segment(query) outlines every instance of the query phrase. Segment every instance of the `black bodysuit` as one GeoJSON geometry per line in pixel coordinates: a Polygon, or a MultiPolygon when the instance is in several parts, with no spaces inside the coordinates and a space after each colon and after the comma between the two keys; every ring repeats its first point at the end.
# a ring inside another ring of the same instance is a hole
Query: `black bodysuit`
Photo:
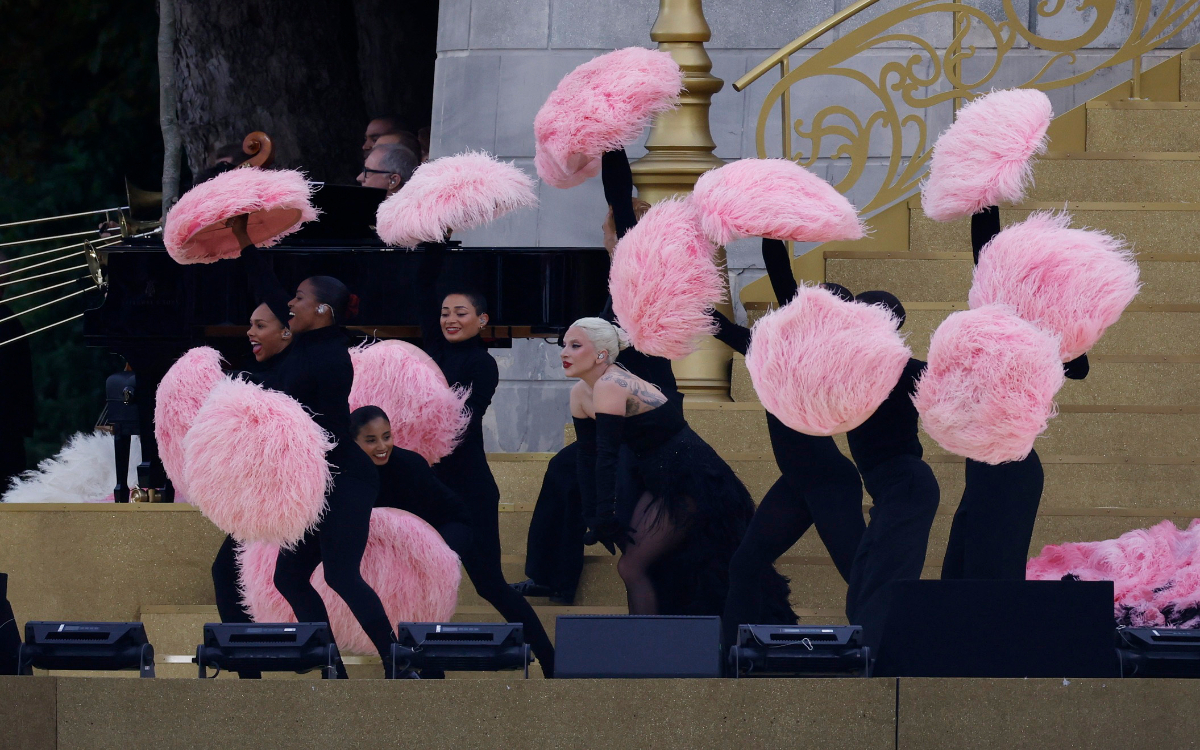
{"type": "MultiPolygon", "coordinates": [[[[855,465],[840,452],[832,437],[810,436],[790,429],[769,412],[766,416],[772,449],[781,474],[758,505],[747,533],[730,564],[730,591],[723,619],[723,641],[728,645],[734,644],[739,624],[762,623],[762,590],[755,582],[762,580],[766,570],[814,525],[840,574],[848,582],[853,562],[865,529],[862,511],[862,482],[855,465]]],[[[789,303],[797,291],[785,243],[764,238],[762,246],[765,267],[780,305],[789,303]]],[[[719,330],[716,337],[744,356],[749,347],[751,331],[714,311],[719,330]]]]}
{"type": "MultiPolygon", "coordinates": [[[[326,582],[347,604],[387,665],[393,639],[391,623],[377,594],[363,578],[359,569],[368,538],[370,516],[378,493],[379,478],[368,456],[355,445],[350,430],[348,398],[354,377],[348,348],[349,337],[339,325],[294,334],[288,355],[262,378],[263,385],[295,398],[313,414],[314,421],[332,435],[337,445],[326,455],[334,475],[334,487],[327,495],[328,509],[314,532],[307,533],[294,550],[280,550],[273,582],[302,622],[329,622],[323,602],[309,579],[317,566],[323,563],[326,582]]],[[[278,300],[287,295],[261,251],[251,246],[242,253],[259,300],[278,300]]]]}
{"type": "Polygon", "coordinates": [[[851,624],[861,624],[866,618],[864,612],[886,583],[896,580],[919,579],[924,565],[930,531],[940,500],[939,487],[931,469],[922,459],[923,449],[918,436],[918,414],[911,399],[916,381],[924,370],[925,362],[910,358],[896,386],[873,415],[847,435],[851,453],[873,502],[869,512],[870,520],[855,557],[848,588],[846,612],[851,624]]]}
{"type": "Polygon", "coordinates": [[[526,638],[548,678],[553,674],[554,653],[552,644],[533,608],[505,582],[501,565],[501,547],[499,533],[499,490],[488,464],[484,444],[482,422],[499,382],[498,366],[478,335],[463,342],[446,342],[440,327],[440,300],[436,294],[445,246],[426,245],[418,279],[426,311],[422,320],[423,346],[440,368],[449,384],[472,389],[466,404],[471,412],[470,423],[460,444],[433,467],[437,477],[459,496],[465,504],[473,537],[471,548],[462,558],[476,591],[510,622],[522,622],[526,638]]]}
{"type": "MultiPolygon", "coordinates": [[[[1044,471],[1036,450],[1021,460],[993,465],[966,458],[964,492],[952,524],[941,574],[942,579],[1024,580],[1028,553],[1044,486],[1044,471]]],[[[1000,230],[999,207],[992,206],[972,216],[972,239],[974,262],[978,264],[980,251],[1000,230]]],[[[1087,354],[1064,364],[1065,377],[1078,380],[1086,377],[1090,368],[1087,354]]]]}

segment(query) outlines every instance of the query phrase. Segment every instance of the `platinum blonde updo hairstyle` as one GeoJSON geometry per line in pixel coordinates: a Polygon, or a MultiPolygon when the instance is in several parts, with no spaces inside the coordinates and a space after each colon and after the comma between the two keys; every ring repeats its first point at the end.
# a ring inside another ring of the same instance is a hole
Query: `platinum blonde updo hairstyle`
{"type": "Polygon", "coordinates": [[[607,362],[613,362],[621,350],[628,348],[631,344],[627,333],[621,328],[602,318],[596,317],[586,317],[575,321],[571,327],[580,329],[599,351],[607,352],[607,362]]]}

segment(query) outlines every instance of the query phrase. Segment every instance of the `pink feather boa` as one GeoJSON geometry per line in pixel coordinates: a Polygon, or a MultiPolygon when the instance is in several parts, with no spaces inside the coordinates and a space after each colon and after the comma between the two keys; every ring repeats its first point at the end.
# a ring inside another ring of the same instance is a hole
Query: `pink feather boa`
{"type": "Polygon", "coordinates": [[[1028,561],[1026,575],[1028,580],[1057,580],[1070,576],[1086,581],[1109,580],[1114,581],[1114,611],[1119,624],[1137,627],[1167,627],[1200,628],[1200,519],[1194,519],[1183,532],[1167,519],[1150,528],[1130,531],[1113,540],[1044,546],[1040,555],[1028,561]]]}
{"type": "Polygon", "coordinates": [[[251,238],[259,247],[269,247],[300,228],[303,224],[317,219],[318,213],[311,202],[312,186],[301,172],[290,170],[269,170],[247,167],[230,170],[196,186],[184,194],[166,216],[163,227],[163,242],[170,256],[180,264],[211,263],[221,259],[239,257],[241,248],[231,231],[220,226],[226,220],[242,214],[251,214],[248,229],[251,238]]]}
{"type": "Polygon", "coordinates": [[[561,81],[534,118],[535,150],[535,167],[542,180],[559,189],[572,187],[599,173],[601,154],[633,144],[655,114],[675,108],[683,83],[683,72],[668,52],[631,47],[601,55],[579,66],[561,81]]]}
{"type": "MultiPolygon", "coordinates": [[[[455,612],[461,573],[458,558],[433,528],[416,516],[398,509],[377,508],[372,511],[367,545],[360,567],[363,577],[379,596],[391,622],[448,622],[455,612]]],[[[296,618],[290,606],[274,586],[273,580],[279,546],[266,543],[255,543],[239,549],[240,581],[245,609],[256,622],[295,622],[296,618]]],[[[311,582],[326,605],[335,639],[343,654],[376,654],[375,648],[344,601],[325,582],[322,564],[313,573],[311,582]]]]}
{"type": "Polygon", "coordinates": [[[898,330],[896,318],[885,307],[845,301],[823,288],[802,286],[793,301],[761,318],[754,327],[745,363],[764,408],[789,427],[804,434],[824,436],[846,432],[863,423],[878,408],[898,382],[911,355],[898,330]]]}
{"type": "Polygon", "coordinates": [[[516,209],[537,206],[537,200],[532,179],[513,164],[500,161],[486,153],[469,151],[458,155],[440,158],[421,165],[405,185],[381,204],[377,211],[377,234],[388,245],[413,247],[422,242],[442,242],[454,231],[467,230],[492,221],[516,209]]]}
{"type": "Polygon", "coordinates": [[[470,420],[470,412],[465,405],[470,389],[451,388],[435,362],[422,350],[403,341],[388,340],[350,350],[355,376],[349,400],[351,410],[370,405],[379,406],[388,416],[395,445],[419,453],[432,465],[453,451],[461,440],[470,420]]]}
{"type": "Polygon", "coordinates": [[[974,100],[958,111],[954,124],[941,135],[934,147],[929,175],[922,187],[922,208],[925,214],[936,221],[950,221],[969,216],[988,206],[1021,202],[1033,175],[1033,158],[1047,149],[1046,133],[1053,116],[1051,104],[1045,93],[1031,89],[1015,89],[993,92],[974,100]]]}
{"type": "Polygon", "coordinates": [[[688,202],[670,199],[657,204],[617,243],[610,270],[609,287],[613,302],[613,310],[637,351],[678,360],[694,351],[699,338],[715,330],[709,311],[725,297],[725,277],[714,261],[715,248],[702,233],[695,209],[688,202]]]}
{"type": "Polygon", "coordinates": [[[1020,460],[1027,456],[1057,410],[1053,400],[1064,381],[1056,337],[1019,318],[1009,306],[991,305],[972,310],[953,313],[940,325],[931,338],[927,369],[919,381],[913,399],[926,432],[947,451],[990,464],[1020,460]]]}

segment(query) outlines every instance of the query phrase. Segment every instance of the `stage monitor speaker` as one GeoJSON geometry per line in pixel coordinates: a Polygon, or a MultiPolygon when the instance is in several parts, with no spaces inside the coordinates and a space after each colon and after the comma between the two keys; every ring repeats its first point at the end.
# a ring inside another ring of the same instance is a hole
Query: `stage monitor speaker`
{"type": "Polygon", "coordinates": [[[198,665],[198,675],[201,679],[208,678],[208,668],[230,671],[290,672],[303,673],[317,669],[321,670],[322,679],[336,679],[338,666],[343,662],[327,623],[206,623],[203,629],[203,643],[198,645],[193,662],[198,665]]]}
{"type": "Polygon", "coordinates": [[[107,671],[138,670],[141,678],[155,677],[154,650],[148,640],[143,624],[139,622],[62,622],[31,621],[26,623],[25,642],[18,650],[18,674],[31,675],[33,668],[52,670],[107,671]]]}
{"type": "Polygon", "coordinates": [[[401,622],[397,624],[397,642],[391,646],[392,669],[433,669],[447,671],[498,671],[521,670],[528,679],[528,666],[532,659],[530,647],[524,642],[523,625],[518,623],[423,623],[401,622]]]}
{"type": "Polygon", "coordinates": [[[722,661],[720,617],[658,616],[572,616],[558,616],[556,623],[556,653],[555,674],[556,678],[704,678],[721,676],[722,661]]]}
{"type": "Polygon", "coordinates": [[[862,646],[862,628],[857,626],[776,625],[743,625],[739,626],[738,643],[730,648],[727,662],[735,677],[774,676],[787,675],[817,677],[870,677],[870,648],[862,646]]]}
{"type": "Polygon", "coordinates": [[[1052,677],[1117,677],[1118,669],[1114,646],[1113,582],[1050,581],[912,580],[890,583],[861,610],[859,619],[868,645],[877,656],[873,676],[995,678],[1052,677]]]}
{"type": "Polygon", "coordinates": [[[1117,652],[1120,664],[1121,677],[1142,678],[1147,677],[1200,678],[1200,630],[1167,628],[1122,628],[1117,631],[1117,652]]]}

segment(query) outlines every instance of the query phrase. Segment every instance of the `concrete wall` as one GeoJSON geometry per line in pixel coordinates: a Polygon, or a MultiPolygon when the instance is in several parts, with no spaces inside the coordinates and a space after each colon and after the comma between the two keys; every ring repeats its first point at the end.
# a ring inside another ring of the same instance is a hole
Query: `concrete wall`
{"type": "MultiPolygon", "coordinates": [[[[648,33],[658,13],[656,0],[441,0],[431,148],[435,158],[469,148],[486,150],[533,173],[533,116],[558,81],[577,65],[603,52],[630,45],[652,46],[648,33]]],[[[704,10],[713,34],[707,49],[713,61],[713,74],[727,82],[713,100],[711,121],[717,156],[727,160],[756,156],[755,131],[761,106],[776,75],[772,72],[741,94],[729,84],[777,49],[842,8],[850,0],[708,0],[704,10]]],[[[553,451],[561,446],[569,382],[563,380],[553,345],[535,341],[517,341],[512,350],[494,350],[501,367],[501,387],[485,421],[489,451],[553,451]]],[[[607,210],[598,178],[567,191],[540,185],[538,210],[522,211],[460,237],[469,246],[601,246],[600,224],[607,210]]],[[[865,118],[879,106],[875,95],[840,78],[816,78],[806,89],[793,89],[796,118],[836,102],[865,118]]],[[[1106,60],[1130,32],[1132,3],[1125,3],[1091,50],[1055,65],[1049,78],[1062,78],[1106,60]]],[[[993,83],[997,88],[1024,82],[1046,63],[1049,56],[1019,40],[993,83]]],[[[1084,84],[1050,92],[1059,113],[1131,76],[1127,64],[1100,72],[1084,84]]],[[[744,241],[728,247],[731,286],[735,301],[741,287],[763,275],[756,241],[744,241]]],[[[1085,31],[1096,11],[1078,14],[1071,3],[1056,18],[1034,18],[1034,31],[1049,38],[1068,39],[1085,31]]],[[[893,46],[874,48],[855,57],[851,65],[875,80],[885,64],[907,61],[914,53],[915,43],[899,39],[893,46]]],[[[862,205],[882,182],[891,142],[874,139],[870,164],[850,198],[862,205]]],[[[952,18],[945,13],[920,18],[901,30],[943,50],[953,36],[952,18]]],[[[839,37],[901,4],[901,0],[886,0],[792,58],[796,64],[839,37]]],[[[994,58],[992,35],[975,30],[968,41],[977,46],[975,57],[964,64],[968,78],[994,58]]],[[[830,142],[813,170],[834,182],[846,173],[848,162],[828,159],[837,143],[830,142]]],[[[926,113],[930,140],[951,121],[949,104],[926,113]]],[[[994,18],[1002,17],[1001,0],[970,0],[994,18]]],[[[1200,37],[1195,24],[1174,40],[1172,47],[1189,46],[1200,37]]],[[[778,109],[766,131],[778,149],[778,109]]],[[[914,130],[905,134],[905,153],[910,153],[917,139],[914,130]]],[[[640,144],[627,150],[632,159],[646,153],[640,144]]],[[[929,73],[927,61],[917,69],[929,73]]],[[[1036,4],[1016,3],[1027,10],[1036,4]]],[[[796,149],[809,145],[797,139],[796,149]]]]}

